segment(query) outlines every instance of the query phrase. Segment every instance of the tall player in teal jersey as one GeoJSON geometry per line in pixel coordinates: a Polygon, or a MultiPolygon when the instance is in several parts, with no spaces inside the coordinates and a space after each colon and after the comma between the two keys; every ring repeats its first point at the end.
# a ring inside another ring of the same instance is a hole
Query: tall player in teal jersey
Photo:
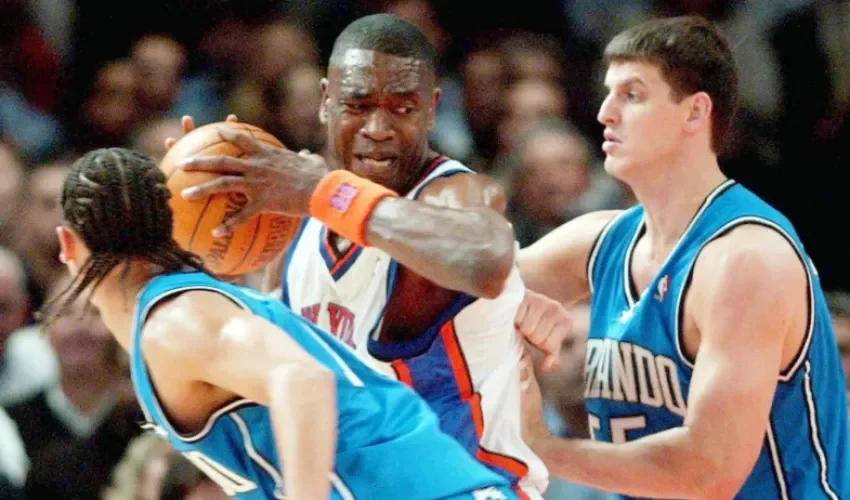
{"type": "MultiPolygon", "coordinates": [[[[632,187],[640,205],[623,212],[592,213],[571,221],[521,252],[520,266],[528,288],[565,303],[590,298],[591,319],[586,366],[586,403],[593,440],[557,440],[540,431],[530,443],[556,476],[634,497],[706,499],[850,499],[850,444],[847,404],[838,350],[817,272],[790,222],[760,198],[722,174],[716,159],[736,107],[737,79],[735,63],[727,42],[704,20],[690,17],[653,20],[619,33],[606,47],[606,96],[597,117],[604,126],[605,170],[632,187]]],[[[528,415],[539,417],[539,393],[529,391],[528,415]]]]}
{"type": "Polygon", "coordinates": [[[172,219],[165,176],[150,159],[122,148],[94,150],[75,162],[63,187],[62,204],[66,223],[58,229],[62,260],[77,279],[58,300],[67,301],[86,291],[120,344],[130,353],[133,383],[150,428],[162,435],[232,495],[243,499],[292,498],[300,500],[351,499],[450,499],[489,500],[516,499],[506,480],[477,462],[460,444],[440,431],[437,417],[412,390],[368,368],[346,346],[285,308],[279,301],[216,279],[204,272],[196,257],[180,249],[172,238],[172,219]]]}

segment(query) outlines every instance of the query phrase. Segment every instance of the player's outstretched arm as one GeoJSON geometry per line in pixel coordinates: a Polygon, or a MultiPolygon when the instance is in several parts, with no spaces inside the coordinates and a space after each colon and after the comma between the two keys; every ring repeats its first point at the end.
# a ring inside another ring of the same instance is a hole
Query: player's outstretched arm
{"type": "Polygon", "coordinates": [[[366,238],[369,243],[387,252],[408,269],[444,288],[465,292],[475,296],[493,298],[500,294],[511,271],[514,261],[515,238],[512,227],[504,216],[505,204],[504,190],[495,180],[483,175],[458,174],[434,180],[423,189],[416,201],[403,198],[387,198],[376,206],[366,226],[366,238]]]}
{"type": "Polygon", "coordinates": [[[441,205],[400,197],[382,186],[343,170],[331,171],[321,156],[260,143],[246,133],[222,127],[219,134],[246,153],[245,157],[214,156],[188,158],[177,166],[187,171],[203,171],[221,174],[217,179],[185,190],[182,194],[186,199],[196,199],[214,193],[238,191],[247,194],[250,201],[240,210],[231,214],[215,232],[224,233],[261,211],[283,213],[298,217],[311,216],[321,220],[333,231],[358,244],[374,246],[386,251],[405,267],[444,288],[465,292],[475,296],[492,298],[499,295],[510,272],[514,257],[514,236],[512,228],[503,214],[505,203],[503,191],[497,182],[485,176],[457,175],[431,182],[421,194],[420,198],[442,201],[441,205]]]}
{"type": "Polygon", "coordinates": [[[337,431],[336,382],[333,373],[317,362],[277,326],[237,306],[220,294],[204,291],[190,291],[159,307],[146,323],[143,333],[143,350],[150,363],[155,363],[158,373],[173,371],[176,378],[184,380],[188,377],[269,407],[288,494],[290,498],[326,500],[330,493],[330,474],[333,470],[337,431]]]}
{"type": "MultiPolygon", "coordinates": [[[[756,226],[743,226],[707,246],[697,262],[686,306],[702,337],[688,396],[689,405],[683,426],[622,444],[556,439],[539,432],[530,441],[532,447],[548,465],[552,474],[590,486],[639,497],[712,499],[733,498],[750,473],[760,453],[779,374],[797,351],[806,323],[806,278],[803,266],[788,243],[774,231],[756,226]]],[[[539,404],[532,404],[531,423],[539,422],[539,404]]]]}
{"type": "Polygon", "coordinates": [[[597,211],[580,216],[566,223],[544,236],[539,240],[519,252],[519,266],[524,283],[528,289],[541,293],[565,305],[587,298],[590,292],[587,272],[588,260],[595,242],[604,228],[621,211],[597,211]]]}

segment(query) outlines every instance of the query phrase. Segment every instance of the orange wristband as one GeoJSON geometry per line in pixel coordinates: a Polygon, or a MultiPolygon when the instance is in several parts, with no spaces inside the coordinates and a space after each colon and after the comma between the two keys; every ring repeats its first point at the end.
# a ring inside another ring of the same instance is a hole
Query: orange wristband
{"type": "Polygon", "coordinates": [[[381,199],[388,197],[398,197],[398,194],[385,187],[345,170],[334,170],[320,180],[311,197],[309,205],[310,215],[324,223],[328,228],[356,244],[363,246],[367,245],[365,236],[367,222],[374,208],[381,199]]]}

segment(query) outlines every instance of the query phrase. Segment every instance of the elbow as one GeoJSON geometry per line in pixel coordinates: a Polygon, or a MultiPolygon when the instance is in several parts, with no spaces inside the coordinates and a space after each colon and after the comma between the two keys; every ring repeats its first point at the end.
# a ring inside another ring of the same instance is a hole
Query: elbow
{"type": "Polygon", "coordinates": [[[693,489],[691,498],[696,498],[706,500],[729,500],[735,498],[749,475],[749,469],[743,472],[731,469],[738,458],[722,457],[711,457],[703,456],[695,461],[693,470],[697,472],[698,476],[691,484],[693,489]]]}
{"type": "Polygon", "coordinates": [[[273,406],[277,402],[284,405],[289,405],[312,399],[327,397],[335,394],[336,379],[333,373],[322,365],[315,363],[288,363],[278,366],[269,372],[269,400],[273,406]]]}
{"type": "Polygon", "coordinates": [[[482,298],[493,299],[499,296],[504,289],[514,267],[515,257],[514,233],[506,221],[504,230],[494,231],[491,241],[478,260],[478,265],[473,267],[473,273],[472,280],[474,284],[474,294],[482,298]]]}

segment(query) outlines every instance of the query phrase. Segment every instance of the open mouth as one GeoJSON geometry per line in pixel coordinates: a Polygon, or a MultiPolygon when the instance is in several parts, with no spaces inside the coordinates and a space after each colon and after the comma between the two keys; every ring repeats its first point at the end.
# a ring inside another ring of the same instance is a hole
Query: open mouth
{"type": "Polygon", "coordinates": [[[370,168],[387,168],[391,166],[396,159],[393,157],[384,157],[356,156],[357,160],[366,166],[370,168]]]}

